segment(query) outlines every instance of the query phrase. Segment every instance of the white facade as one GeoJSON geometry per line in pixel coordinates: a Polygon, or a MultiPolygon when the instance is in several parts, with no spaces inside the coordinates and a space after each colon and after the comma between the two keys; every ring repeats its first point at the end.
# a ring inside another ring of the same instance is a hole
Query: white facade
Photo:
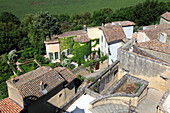
{"type": "Polygon", "coordinates": [[[108,56],[108,65],[110,65],[115,61],[117,60],[117,52],[118,48],[122,46],[124,44],[121,42],[117,42],[110,44],[108,44],[102,30],[101,31],[101,35],[99,43],[100,45],[100,51],[104,53],[103,54],[108,56]]]}
{"type": "Polygon", "coordinates": [[[109,51],[110,49],[108,60],[108,64],[110,65],[117,60],[117,52],[118,48],[119,48],[124,44],[121,42],[116,42],[118,43],[110,44],[109,47],[109,51]]]}
{"type": "Polygon", "coordinates": [[[126,38],[127,38],[131,39],[133,36],[133,34],[134,26],[124,26],[122,27],[124,32],[126,36],[126,38]]]}
{"type": "Polygon", "coordinates": [[[108,42],[107,44],[106,39],[104,35],[102,30],[100,30],[101,32],[101,36],[99,42],[100,47],[100,51],[104,53],[103,54],[108,56],[108,42]]]}

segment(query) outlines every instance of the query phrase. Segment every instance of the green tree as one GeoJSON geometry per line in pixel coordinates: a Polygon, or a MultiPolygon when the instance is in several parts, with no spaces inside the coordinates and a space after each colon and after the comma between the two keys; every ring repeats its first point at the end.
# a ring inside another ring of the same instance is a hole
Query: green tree
{"type": "Polygon", "coordinates": [[[0,21],[4,23],[8,23],[11,22],[15,24],[20,25],[21,22],[20,22],[19,18],[14,15],[14,14],[7,12],[2,12],[0,16],[0,21]]]}
{"type": "Polygon", "coordinates": [[[20,30],[19,26],[15,24],[10,22],[8,23],[4,23],[0,22],[0,52],[1,54],[11,51],[13,49],[19,49],[19,43],[21,39],[22,36],[20,30]]]}
{"type": "Polygon", "coordinates": [[[10,68],[6,62],[7,61],[5,61],[2,59],[0,59],[0,100],[4,98],[8,97],[8,93],[7,88],[6,80],[8,80],[12,74],[12,70],[11,72],[10,68]]]}
{"type": "Polygon", "coordinates": [[[57,19],[53,16],[47,12],[41,12],[34,15],[30,15],[32,14],[26,16],[24,19],[24,21],[22,23],[22,27],[23,33],[27,33],[28,34],[27,36],[29,40],[29,41],[34,48],[38,49],[41,54],[41,50],[44,49],[44,42],[47,37],[51,38],[54,35],[60,33],[59,26],[57,19]],[[28,28],[25,28],[26,27],[28,28]]]}

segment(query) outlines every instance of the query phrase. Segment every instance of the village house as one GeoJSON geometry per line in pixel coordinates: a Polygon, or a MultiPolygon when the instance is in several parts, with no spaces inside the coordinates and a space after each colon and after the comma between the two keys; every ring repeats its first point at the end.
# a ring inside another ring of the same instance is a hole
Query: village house
{"type": "MultiPolygon", "coordinates": [[[[133,35],[133,31],[135,23],[130,21],[117,21],[119,22],[114,22],[106,24],[102,27],[88,27],[85,25],[83,26],[83,30],[79,30],[75,31],[65,32],[62,34],[54,36],[51,40],[44,41],[44,42],[46,46],[46,50],[47,58],[58,61],[60,61],[56,59],[60,59],[62,51],[63,52],[64,52],[66,57],[67,56],[69,55],[69,48],[68,48],[64,50],[60,51],[60,43],[57,38],[62,38],[75,36],[74,41],[80,43],[80,45],[84,45],[84,43],[91,41],[91,51],[93,51],[92,57],[94,58],[94,57],[97,53],[97,52],[100,48],[101,54],[103,51],[104,55],[107,55],[109,59],[108,61],[109,61],[108,65],[109,65],[116,60],[117,56],[117,48],[121,47],[123,44],[124,43],[122,39],[124,38],[131,39],[133,35]],[[105,39],[105,36],[107,35],[111,35],[113,36],[108,38],[112,39],[108,41],[108,43],[105,39]],[[109,34],[104,34],[106,33],[103,31],[102,33],[102,29],[105,30],[110,28],[113,27],[113,30],[107,30],[109,34]],[[111,57],[109,53],[109,48],[110,46],[110,50],[112,53],[111,57]],[[106,42],[102,42],[102,41],[106,41],[106,42]],[[105,45],[105,46],[103,45],[104,43],[105,45]],[[109,47],[108,45],[109,43],[109,47]],[[105,44],[106,43],[108,44],[105,44]]],[[[89,55],[85,55],[84,58],[87,59],[89,58],[89,55]]]]}
{"type": "Polygon", "coordinates": [[[102,53],[103,51],[104,55],[107,55],[108,57],[108,65],[110,65],[117,60],[117,49],[123,45],[127,40],[132,38],[133,34],[133,30],[135,23],[130,21],[118,21],[120,22],[115,22],[109,23],[104,26],[100,28],[101,33],[100,42],[100,49],[102,53]]]}
{"type": "Polygon", "coordinates": [[[15,102],[17,103],[17,105],[24,109],[24,111],[32,113],[36,113],[40,112],[42,113],[53,112],[57,112],[58,108],[62,105],[71,97],[75,94],[75,85],[74,81],[76,77],[69,69],[62,67],[58,67],[53,69],[49,67],[40,67],[35,70],[19,76],[10,80],[6,81],[8,88],[8,93],[9,95],[8,100],[10,99],[15,102]]]}

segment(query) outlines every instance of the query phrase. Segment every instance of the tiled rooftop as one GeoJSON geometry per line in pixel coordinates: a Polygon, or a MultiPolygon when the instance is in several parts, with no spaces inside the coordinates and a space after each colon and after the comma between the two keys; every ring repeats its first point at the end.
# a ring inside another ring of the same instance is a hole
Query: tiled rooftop
{"type": "Polygon", "coordinates": [[[19,80],[15,82],[17,83],[11,83],[11,80],[8,80],[7,83],[9,83],[18,89],[19,92],[23,98],[26,97],[31,96],[35,96],[39,98],[40,97],[44,95],[40,88],[40,84],[41,80],[42,82],[45,86],[46,91],[48,92],[52,90],[52,89],[56,87],[60,84],[64,82],[65,80],[69,82],[71,82],[76,76],[70,71],[66,68],[62,68],[58,67],[59,68],[52,69],[49,67],[42,67],[38,69],[25,74],[15,78],[19,80]]]}
{"type": "Polygon", "coordinates": [[[161,52],[165,53],[170,54],[170,46],[168,44],[160,42],[159,41],[155,39],[156,40],[153,40],[149,41],[136,44],[139,48],[140,47],[152,50],[161,52]]]}
{"type": "Polygon", "coordinates": [[[68,82],[72,82],[71,81],[76,78],[76,74],[75,76],[68,68],[63,67],[59,67],[54,69],[68,82]]]}
{"type": "MultiPolygon", "coordinates": [[[[170,29],[170,24],[161,24],[159,25],[155,26],[157,27],[153,27],[153,25],[148,27],[149,28],[151,29],[141,30],[137,31],[139,32],[143,32],[146,33],[146,34],[149,38],[151,40],[157,39],[158,38],[158,34],[163,32],[169,29],[170,29]]],[[[146,27],[148,26],[144,26],[146,27]]]]}
{"type": "Polygon", "coordinates": [[[20,106],[10,99],[8,98],[4,98],[6,99],[0,100],[0,113],[17,113],[21,112],[23,108],[21,107],[20,106]]]}
{"type": "Polygon", "coordinates": [[[167,12],[163,14],[160,16],[170,21],[170,12],[167,12]]]}
{"type": "Polygon", "coordinates": [[[121,39],[126,38],[125,34],[121,26],[115,26],[111,27],[102,27],[101,30],[103,31],[106,38],[106,40],[108,43],[113,41],[121,39]]]}
{"type": "Polygon", "coordinates": [[[65,32],[59,35],[56,36],[60,38],[61,38],[75,36],[85,34],[87,33],[83,30],[75,30],[77,31],[73,31],[65,32]]]}
{"type": "Polygon", "coordinates": [[[85,42],[89,42],[90,41],[90,37],[89,39],[87,34],[82,34],[84,35],[78,35],[78,36],[74,38],[74,41],[81,43],[85,42]]]}
{"type": "Polygon", "coordinates": [[[43,42],[47,44],[50,43],[59,43],[59,42],[58,38],[54,37],[56,38],[52,38],[48,40],[47,40],[43,42]]]}
{"type": "MultiPolygon", "coordinates": [[[[38,77],[46,73],[51,70],[52,70],[52,68],[45,66],[47,67],[42,66],[44,67],[40,67],[35,70],[29,72],[24,74],[17,77],[17,79],[20,79],[14,84],[13,85],[18,88],[19,86],[28,82],[33,79],[38,77]]],[[[12,84],[11,81],[12,80],[9,80],[5,82],[12,84]]]]}
{"type": "Polygon", "coordinates": [[[113,21],[115,22],[105,24],[106,27],[109,27],[117,25],[124,26],[132,26],[133,25],[134,27],[135,23],[131,21],[113,21]]]}

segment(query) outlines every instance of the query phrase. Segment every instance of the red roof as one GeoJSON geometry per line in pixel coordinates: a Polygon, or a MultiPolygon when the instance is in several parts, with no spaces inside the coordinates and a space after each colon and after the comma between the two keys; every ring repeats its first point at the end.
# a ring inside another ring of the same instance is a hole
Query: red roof
{"type": "Polygon", "coordinates": [[[13,101],[11,99],[7,98],[6,98],[2,100],[0,100],[0,112],[3,113],[17,113],[21,112],[23,108],[21,107],[13,101]]]}

